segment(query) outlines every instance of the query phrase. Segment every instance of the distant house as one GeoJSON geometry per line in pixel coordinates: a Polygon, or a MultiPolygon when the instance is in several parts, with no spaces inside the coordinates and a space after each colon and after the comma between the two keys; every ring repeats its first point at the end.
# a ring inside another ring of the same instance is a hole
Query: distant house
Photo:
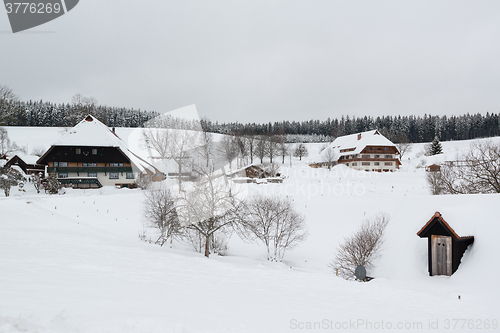
{"type": "Polygon", "coordinates": [[[384,172],[395,171],[401,164],[398,157],[400,153],[395,144],[375,130],[365,132],[339,137],[332,142],[331,147],[338,150],[340,154],[337,161],[338,164],[343,164],[357,170],[384,172]]]}
{"type": "Polygon", "coordinates": [[[58,180],[64,185],[79,188],[97,188],[105,186],[131,187],[139,176],[146,176],[155,182],[164,179],[164,175],[156,168],[129,150],[125,144],[114,132],[93,116],[89,115],[87,117],[67,132],[55,143],[45,153],[36,163],[46,165],[48,174],[55,171],[58,175],[58,180]]]}
{"type": "Polygon", "coordinates": [[[427,172],[439,172],[441,168],[441,166],[436,164],[431,164],[433,165],[430,165],[425,168],[427,172]]]}
{"type": "Polygon", "coordinates": [[[443,218],[438,211],[432,217],[421,229],[417,234],[420,238],[428,238],[428,267],[429,275],[444,275],[451,276],[458,269],[463,255],[469,245],[473,244],[474,240],[474,236],[470,236],[460,237],[443,218]]]}
{"type": "Polygon", "coordinates": [[[40,173],[45,174],[45,165],[39,164],[36,162],[38,158],[37,156],[22,156],[16,155],[7,161],[6,166],[12,167],[13,166],[17,166],[27,175],[40,173]]]}
{"type": "Polygon", "coordinates": [[[265,183],[269,182],[274,183],[282,183],[283,179],[278,174],[276,178],[269,172],[265,170],[261,165],[251,164],[246,166],[232,171],[227,173],[231,178],[234,182],[241,183],[265,183]]]}

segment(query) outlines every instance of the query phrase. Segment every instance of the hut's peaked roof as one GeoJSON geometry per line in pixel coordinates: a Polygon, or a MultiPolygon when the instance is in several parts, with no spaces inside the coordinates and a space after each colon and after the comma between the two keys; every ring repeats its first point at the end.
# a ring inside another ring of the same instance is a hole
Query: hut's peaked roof
{"type": "Polygon", "coordinates": [[[369,131],[343,136],[339,137],[335,139],[331,145],[331,147],[341,149],[354,149],[354,151],[345,152],[341,152],[340,155],[359,154],[365,147],[370,146],[380,146],[395,147],[394,143],[385,137],[376,130],[371,130],[373,131],[369,131]]]}
{"type": "Polygon", "coordinates": [[[451,226],[447,223],[439,212],[436,212],[431,218],[421,229],[417,234],[420,238],[428,237],[430,236],[429,232],[433,227],[436,223],[438,223],[450,233],[456,240],[460,239],[473,238],[473,236],[465,236],[461,237],[455,232],[451,226]]]}

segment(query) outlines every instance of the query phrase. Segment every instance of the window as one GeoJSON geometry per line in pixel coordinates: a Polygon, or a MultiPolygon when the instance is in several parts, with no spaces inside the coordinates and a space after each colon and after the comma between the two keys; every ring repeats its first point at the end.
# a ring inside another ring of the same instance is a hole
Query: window
{"type": "Polygon", "coordinates": [[[374,162],[374,166],[375,165],[377,166],[381,164],[378,162],[374,162]]]}
{"type": "Polygon", "coordinates": [[[76,149],[76,154],[81,154],[81,149],[79,148],[76,149]]]}
{"type": "Polygon", "coordinates": [[[352,165],[353,166],[357,166],[357,162],[353,162],[352,165]]]}
{"type": "Polygon", "coordinates": [[[362,162],[362,165],[365,166],[369,166],[370,164],[370,162],[362,162]]]}
{"type": "Polygon", "coordinates": [[[135,177],[134,178],[134,173],[126,173],[126,179],[134,179],[135,177]]]}
{"type": "Polygon", "coordinates": [[[362,158],[370,158],[370,155],[362,155],[362,158]]]}
{"type": "Polygon", "coordinates": [[[93,155],[97,155],[97,149],[92,149],[92,153],[93,155]]]}
{"type": "Polygon", "coordinates": [[[82,165],[84,167],[97,167],[97,163],[87,163],[83,162],[82,165]]]}
{"type": "Polygon", "coordinates": [[[384,149],[385,151],[389,151],[391,149],[389,147],[385,147],[384,149]]]}
{"type": "Polygon", "coordinates": [[[123,163],[109,163],[109,166],[112,167],[123,167],[123,163]]]}
{"type": "Polygon", "coordinates": [[[58,162],[53,162],[53,167],[58,167],[58,162]]]}
{"type": "Polygon", "coordinates": [[[349,166],[349,163],[346,163],[346,166],[349,166]]]}
{"type": "Polygon", "coordinates": [[[59,162],[59,167],[68,167],[68,162],[59,162]]]}
{"type": "Polygon", "coordinates": [[[58,178],[68,178],[68,173],[59,173],[58,176],[58,178]]]}
{"type": "Polygon", "coordinates": [[[374,154],[375,158],[380,158],[380,155],[375,155],[374,154]]]}
{"type": "Polygon", "coordinates": [[[92,177],[97,178],[97,173],[88,173],[88,177],[92,177]]]}
{"type": "Polygon", "coordinates": [[[119,179],[119,173],[109,173],[109,179],[119,179]]]}
{"type": "Polygon", "coordinates": [[[384,165],[388,166],[392,165],[392,162],[385,162],[384,165]]]}
{"type": "Polygon", "coordinates": [[[385,158],[390,158],[388,159],[392,158],[392,155],[385,155],[385,158]]]}

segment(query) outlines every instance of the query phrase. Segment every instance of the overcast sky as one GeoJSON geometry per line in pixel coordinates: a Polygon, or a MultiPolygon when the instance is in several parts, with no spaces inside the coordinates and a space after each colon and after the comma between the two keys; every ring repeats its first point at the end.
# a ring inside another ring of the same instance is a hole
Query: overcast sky
{"type": "Polygon", "coordinates": [[[71,97],[78,93],[96,98],[100,104],[129,107],[165,112],[195,103],[199,114],[215,121],[260,122],[335,118],[342,115],[359,116],[446,114],[500,112],[500,1],[437,1],[275,0],[181,0],[175,1],[81,0],[74,9],[58,19],[23,33],[12,34],[6,11],[0,8],[0,85],[8,85],[24,100],[45,100],[55,102],[71,102],[71,97]]]}

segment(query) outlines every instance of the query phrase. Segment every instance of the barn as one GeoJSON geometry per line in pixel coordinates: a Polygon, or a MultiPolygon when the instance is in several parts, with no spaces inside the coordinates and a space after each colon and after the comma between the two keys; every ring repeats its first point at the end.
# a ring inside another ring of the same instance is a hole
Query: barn
{"type": "Polygon", "coordinates": [[[429,275],[445,275],[450,276],[455,273],[459,266],[463,255],[467,249],[474,241],[474,236],[468,236],[460,237],[443,218],[438,211],[432,217],[422,228],[417,234],[420,238],[428,238],[428,267],[429,275]]]}

